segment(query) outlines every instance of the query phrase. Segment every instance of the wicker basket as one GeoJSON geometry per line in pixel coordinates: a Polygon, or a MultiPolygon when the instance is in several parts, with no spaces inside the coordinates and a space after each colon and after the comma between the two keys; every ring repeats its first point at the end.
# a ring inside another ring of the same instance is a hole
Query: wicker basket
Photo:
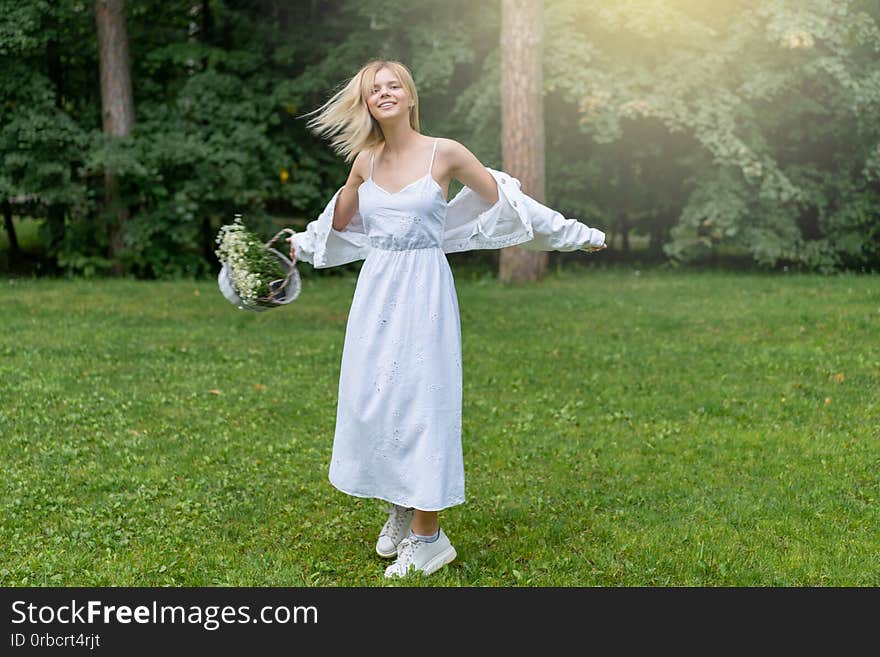
{"type": "Polygon", "coordinates": [[[280,306],[288,304],[297,298],[301,290],[301,280],[296,266],[283,254],[271,246],[282,235],[286,233],[293,235],[296,231],[286,228],[277,234],[265,244],[265,248],[277,258],[286,274],[284,278],[269,282],[270,294],[266,297],[259,297],[255,303],[246,302],[240,297],[233,284],[229,264],[224,262],[218,276],[218,285],[221,292],[228,301],[240,309],[261,312],[280,306]]]}

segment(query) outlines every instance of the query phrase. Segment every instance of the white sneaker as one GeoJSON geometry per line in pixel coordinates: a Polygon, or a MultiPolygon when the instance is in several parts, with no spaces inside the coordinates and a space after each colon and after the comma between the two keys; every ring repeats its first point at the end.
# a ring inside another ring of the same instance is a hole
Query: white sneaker
{"type": "Polygon", "coordinates": [[[413,518],[414,510],[392,504],[389,510],[389,516],[377,540],[376,549],[377,554],[384,558],[394,557],[398,552],[398,546],[405,537],[409,536],[413,518]]]}
{"type": "Polygon", "coordinates": [[[415,569],[427,575],[431,574],[455,559],[457,553],[441,527],[438,539],[431,543],[421,541],[409,535],[402,540],[398,547],[398,556],[394,563],[387,567],[385,573],[385,578],[401,577],[405,576],[415,569]]]}

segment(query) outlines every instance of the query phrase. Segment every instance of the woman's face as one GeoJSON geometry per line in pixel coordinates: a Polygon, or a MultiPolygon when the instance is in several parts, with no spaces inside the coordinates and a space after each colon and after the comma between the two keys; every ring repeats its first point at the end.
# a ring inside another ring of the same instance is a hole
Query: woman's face
{"type": "Polygon", "coordinates": [[[402,116],[408,117],[410,109],[409,105],[411,101],[405,89],[392,71],[386,68],[381,68],[376,74],[372,91],[367,100],[370,112],[377,121],[382,122],[402,116]]]}

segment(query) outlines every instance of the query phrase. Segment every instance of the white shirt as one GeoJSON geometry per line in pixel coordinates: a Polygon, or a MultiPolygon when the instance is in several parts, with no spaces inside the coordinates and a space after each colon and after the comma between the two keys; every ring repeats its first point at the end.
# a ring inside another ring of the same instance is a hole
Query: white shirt
{"type": "MultiPolygon", "coordinates": [[[[499,199],[494,205],[488,204],[473,190],[466,186],[448,203],[443,246],[444,253],[483,249],[496,249],[516,245],[532,250],[557,251],[572,251],[600,247],[605,242],[605,233],[573,219],[567,219],[557,212],[541,204],[522,192],[520,181],[503,172],[486,167],[498,183],[499,199]]],[[[349,224],[340,232],[331,226],[340,187],[318,218],[307,225],[306,230],[295,234],[287,241],[292,241],[296,258],[310,263],[317,268],[333,267],[365,258],[371,247],[359,212],[355,212],[349,224]]]]}

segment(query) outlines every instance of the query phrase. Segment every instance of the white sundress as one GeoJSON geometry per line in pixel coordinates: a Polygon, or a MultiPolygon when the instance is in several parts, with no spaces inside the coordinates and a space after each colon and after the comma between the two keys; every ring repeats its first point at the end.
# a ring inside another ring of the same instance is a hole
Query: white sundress
{"type": "Polygon", "coordinates": [[[353,496],[375,498],[425,511],[441,510],[465,502],[461,433],[462,419],[462,364],[460,314],[453,276],[442,246],[447,208],[442,190],[431,174],[437,144],[436,139],[426,174],[397,192],[384,191],[373,179],[373,157],[369,178],[359,186],[359,211],[371,247],[360,270],[347,322],[340,372],[336,425],[328,480],[337,488],[353,496]]]}

